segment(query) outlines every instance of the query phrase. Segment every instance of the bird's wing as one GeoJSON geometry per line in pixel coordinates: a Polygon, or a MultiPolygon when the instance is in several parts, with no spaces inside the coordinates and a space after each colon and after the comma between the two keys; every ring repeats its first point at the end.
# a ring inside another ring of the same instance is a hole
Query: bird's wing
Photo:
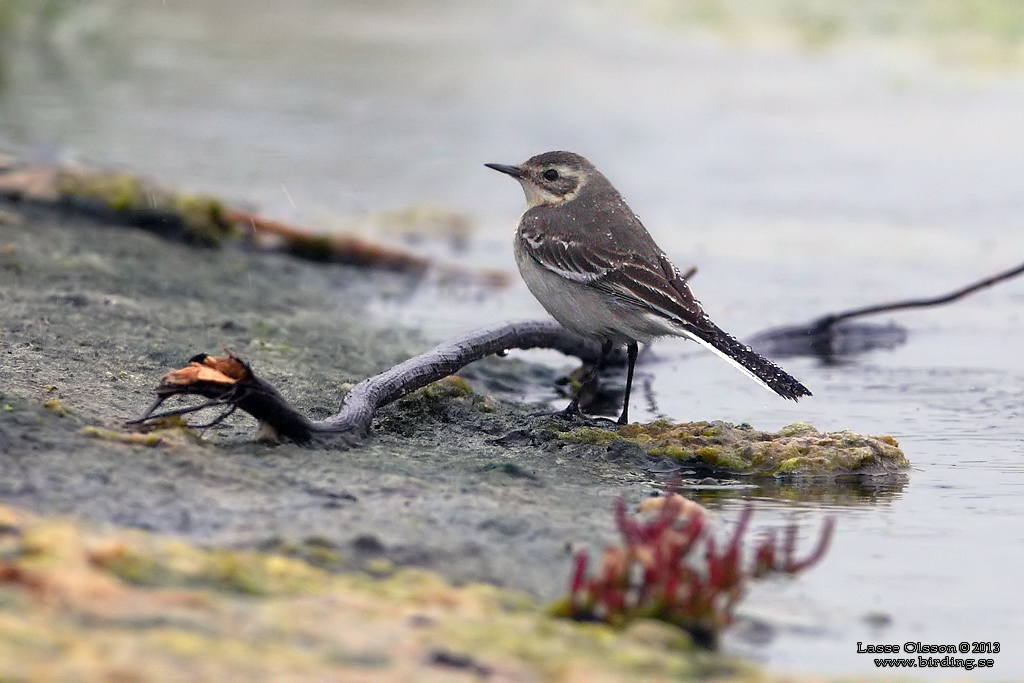
{"type": "Polygon", "coordinates": [[[678,322],[701,326],[706,317],[702,307],[690,291],[686,281],[664,253],[651,242],[649,253],[634,253],[621,248],[618,242],[594,229],[584,245],[582,235],[568,235],[552,236],[543,226],[525,222],[520,225],[518,233],[521,248],[538,264],[563,278],[597,288],[634,305],[678,322]]]}
{"type": "Polygon", "coordinates": [[[521,248],[538,264],[563,278],[583,284],[590,284],[601,279],[616,268],[622,256],[591,245],[583,246],[578,238],[566,236],[560,237],[548,235],[529,226],[521,226],[518,235],[521,248]]]}
{"type": "Polygon", "coordinates": [[[657,263],[651,263],[643,259],[629,259],[593,283],[594,286],[637,306],[675,321],[701,327],[707,317],[700,303],[692,294],[685,280],[668,258],[662,253],[657,263]]]}

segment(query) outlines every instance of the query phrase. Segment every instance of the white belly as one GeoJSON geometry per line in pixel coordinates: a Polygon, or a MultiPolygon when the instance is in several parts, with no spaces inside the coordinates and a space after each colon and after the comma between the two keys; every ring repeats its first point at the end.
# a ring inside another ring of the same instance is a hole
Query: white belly
{"type": "Polygon", "coordinates": [[[619,344],[635,341],[645,343],[654,337],[678,334],[667,320],[590,286],[564,278],[538,264],[520,245],[520,240],[516,238],[514,244],[515,257],[521,274],[530,291],[550,314],[567,329],[583,336],[609,339],[619,344]]]}

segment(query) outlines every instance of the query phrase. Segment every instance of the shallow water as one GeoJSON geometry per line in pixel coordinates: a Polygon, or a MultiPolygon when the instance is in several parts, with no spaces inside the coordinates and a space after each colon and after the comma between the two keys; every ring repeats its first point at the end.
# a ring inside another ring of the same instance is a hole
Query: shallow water
{"type": "MultiPolygon", "coordinates": [[[[813,55],[783,42],[748,44],[583,3],[555,9],[544,3],[331,3],[307,0],[273,14],[252,12],[242,2],[171,2],[142,9],[101,1],[75,7],[55,25],[40,31],[24,27],[4,45],[6,74],[0,92],[0,142],[44,157],[69,152],[106,164],[122,164],[175,185],[217,192],[283,217],[329,227],[352,213],[430,202],[466,211],[478,227],[469,251],[445,257],[513,267],[508,241],[524,200],[515,183],[482,167],[483,162],[515,162],[550,148],[583,151],[613,180],[680,268],[699,266],[693,287],[719,325],[741,336],[848,307],[945,291],[1020,262],[1024,253],[1024,135],[1020,134],[1024,76],[938,66],[922,51],[864,43],[813,55]]],[[[793,502],[766,491],[704,492],[707,501],[735,517],[740,495],[757,497],[761,525],[797,518],[813,530],[826,513],[838,516],[837,538],[824,563],[797,580],[756,587],[727,645],[785,671],[876,674],[870,655],[856,653],[856,643],[1000,641],[994,669],[972,672],[979,679],[1024,677],[1024,597],[1017,577],[1024,560],[1024,357],[1020,354],[1024,284],[1012,282],[950,307],[892,316],[910,330],[909,344],[835,365],[791,358],[782,363],[816,394],[796,405],[774,398],[717,359],[682,342],[660,341],[640,373],[633,418],[723,419],[771,430],[793,421],[897,437],[914,466],[906,485],[853,496],[830,495],[793,502]]],[[[499,295],[425,288],[406,299],[373,303],[380,319],[421,326],[438,338],[473,325],[543,313],[521,284],[499,295]]],[[[914,676],[952,677],[961,671],[917,669],[914,676]]],[[[570,368],[555,354],[525,356],[570,368]]]]}

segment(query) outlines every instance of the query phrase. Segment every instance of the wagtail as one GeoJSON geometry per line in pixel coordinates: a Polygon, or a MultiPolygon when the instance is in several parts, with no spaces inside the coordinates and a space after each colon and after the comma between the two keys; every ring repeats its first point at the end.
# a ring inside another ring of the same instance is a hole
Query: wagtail
{"type": "Polygon", "coordinates": [[[660,336],[684,336],[705,346],[778,395],[793,400],[812,394],[800,382],[714,324],[691,292],[686,280],[663,252],[617,190],[586,158],[572,152],[554,151],[535,156],[520,165],[485,164],[518,180],[526,194],[527,208],[520,220],[514,241],[515,257],[521,274],[531,292],[561,325],[582,336],[602,341],[602,356],[564,413],[568,415],[579,414],[579,399],[584,387],[597,380],[598,373],[615,345],[626,345],[628,363],[624,405],[617,424],[626,424],[638,345],[660,336]]]}

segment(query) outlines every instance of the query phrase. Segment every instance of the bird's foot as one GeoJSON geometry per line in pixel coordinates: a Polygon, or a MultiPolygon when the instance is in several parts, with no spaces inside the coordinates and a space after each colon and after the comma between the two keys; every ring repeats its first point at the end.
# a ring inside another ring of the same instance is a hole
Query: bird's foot
{"type": "Polygon", "coordinates": [[[608,417],[587,415],[581,411],[577,402],[573,401],[564,409],[553,413],[549,412],[532,413],[529,417],[547,417],[578,424],[582,426],[603,427],[616,427],[624,423],[616,421],[608,417]]]}
{"type": "Polygon", "coordinates": [[[578,401],[574,399],[565,409],[554,414],[565,419],[573,420],[583,418],[585,417],[579,407],[578,401]]]}
{"type": "Polygon", "coordinates": [[[617,427],[616,421],[607,417],[589,415],[585,414],[577,408],[572,411],[568,409],[548,414],[549,416],[566,422],[570,422],[581,426],[602,427],[617,427]]]}

